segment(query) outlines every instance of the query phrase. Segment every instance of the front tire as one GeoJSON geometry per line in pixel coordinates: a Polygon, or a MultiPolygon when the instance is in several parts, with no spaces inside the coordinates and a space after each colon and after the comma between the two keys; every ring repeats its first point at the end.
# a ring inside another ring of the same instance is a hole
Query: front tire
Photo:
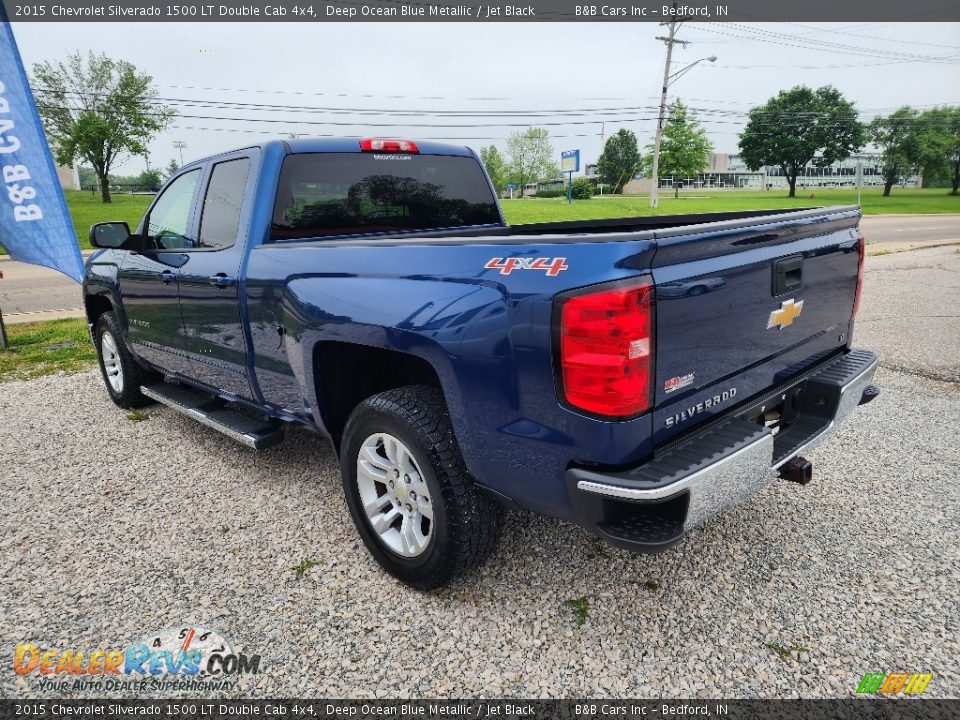
{"type": "Polygon", "coordinates": [[[365,545],[381,566],[399,580],[422,591],[437,588],[483,563],[494,549],[502,524],[502,510],[493,500],[482,494],[468,474],[457,445],[440,390],[429,386],[409,386],[374,395],[358,405],[349,417],[341,446],[341,473],[349,511],[365,545]]]}
{"type": "Polygon", "coordinates": [[[150,373],[140,366],[127,348],[116,317],[113,312],[105,312],[98,317],[94,330],[94,342],[102,375],[109,395],[115,404],[125,409],[145,406],[153,402],[140,393],[140,386],[149,380],[150,373]]]}

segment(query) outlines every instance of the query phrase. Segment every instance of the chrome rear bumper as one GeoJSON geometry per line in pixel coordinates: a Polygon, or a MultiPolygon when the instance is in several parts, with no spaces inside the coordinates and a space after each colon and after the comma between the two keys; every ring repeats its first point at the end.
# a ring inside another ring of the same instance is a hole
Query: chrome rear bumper
{"type": "Polygon", "coordinates": [[[873,399],[879,392],[871,383],[878,361],[873,352],[854,349],[827,365],[736,410],[707,429],[673,445],[643,465],[628,470],[607,473],[585,468],[571,468],[565,477],[578,520],[618,546],[644,551],[656,551],[678,542],[687,530],[749,497],[773,481],[780,466],[818,444],[836,430],[858,405],[873,399]],[[801,399],[799,416],[777,433],[755,420],[764,409],[793,395],[801,399]]]}

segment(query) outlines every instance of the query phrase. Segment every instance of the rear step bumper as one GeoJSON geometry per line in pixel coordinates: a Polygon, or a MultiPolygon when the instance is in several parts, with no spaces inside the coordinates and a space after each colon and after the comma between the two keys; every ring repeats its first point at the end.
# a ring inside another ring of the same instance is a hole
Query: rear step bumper
{"type": "Polygon", "coordinates": [[[840,425],[858,405],[873,400],[880,392],[871,382],[877,366],[877,357],[867,350],[852,350],[824,367],[741,408],[708,429],[674,445],[645,464],[623,471],[605,472],[584,468],[569,468],[565,481],[578,521],[613,544],[633,551],[656,552],[679,542],[687,530],[758,492],[776,477],[775,470],[823,440],[840,425]],[[790,424],[776,433],[757,422],[764,411],[788,400],[799,406],[799,413],[790,424]]]}

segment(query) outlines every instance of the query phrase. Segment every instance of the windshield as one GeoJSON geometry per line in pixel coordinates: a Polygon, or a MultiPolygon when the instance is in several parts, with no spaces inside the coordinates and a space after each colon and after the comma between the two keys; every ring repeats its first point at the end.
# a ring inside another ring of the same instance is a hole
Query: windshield
{"type": "Polygon", "coordinates": [[[496,202],[480,165],[473,157],[386,153],[311,153],[289,155],[283,162],[273,216],[271,237],[276,240],[459,227],[501,223],[496,202]]]}

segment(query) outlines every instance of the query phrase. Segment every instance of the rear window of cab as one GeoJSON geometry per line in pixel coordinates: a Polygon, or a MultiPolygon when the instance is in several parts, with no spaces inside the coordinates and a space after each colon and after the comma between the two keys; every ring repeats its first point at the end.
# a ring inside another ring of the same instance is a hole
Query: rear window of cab
{"type": "Polygon", "coordinates": [[[287,155],[282,166],[272,220],[271,236],[274,241],[336,236],[452,228],[502,223],[495,199],[480,164],[473,157],[394,153],[308,153],[287,155]]]}

